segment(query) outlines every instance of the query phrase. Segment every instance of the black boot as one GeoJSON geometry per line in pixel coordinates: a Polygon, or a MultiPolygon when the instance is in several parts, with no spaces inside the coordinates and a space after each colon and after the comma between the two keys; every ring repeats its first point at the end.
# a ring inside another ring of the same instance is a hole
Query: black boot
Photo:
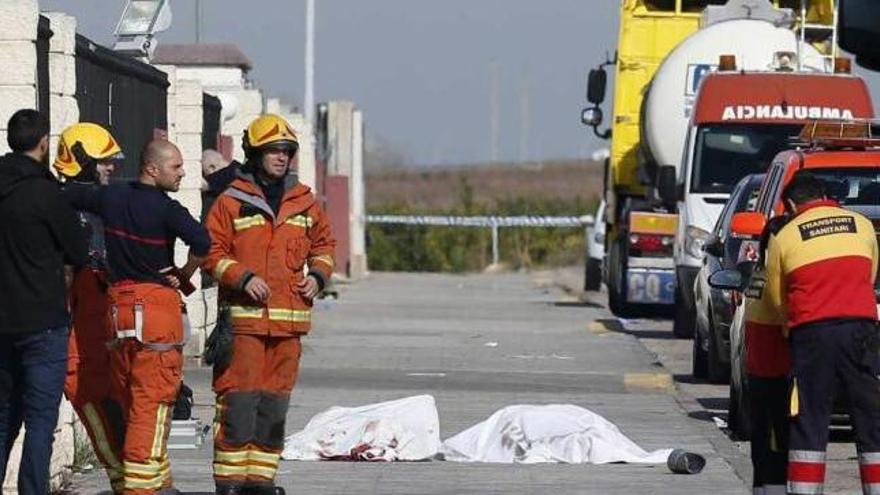
{"type": "Polygon", "coordinates": [[[247,491],[242,485],[238,484],[225,483],[223,484],[217,484],[215,492],[216,495],[244,495],[251,492],[247,491]]]}
{"type": "Polygon", "coordinates": [[[256,486],[249,486],[244,493],[248,495],[286,495],[286,492],[284,488],[272,485],[261,485],[256,486]]]}

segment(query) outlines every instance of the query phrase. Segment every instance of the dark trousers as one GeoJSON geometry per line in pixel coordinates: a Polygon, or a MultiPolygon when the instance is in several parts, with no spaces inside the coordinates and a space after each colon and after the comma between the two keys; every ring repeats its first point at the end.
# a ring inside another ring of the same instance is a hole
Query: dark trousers
{"type": "Polygon", "coordinates": [[[797,401],[796,413],[791,422],[788,476],[788,492],[795,494],[814,494],[823,492],[825,472],[825,456],[830,418],[835,398],[838,393],[846,400],[856,439],[863,490],[864,494],[880,494],[880,374],[880,339],[876,322],[865,320],[832,320],[800,326],[792,330],[790,338],[792,351],[794,387],[792,401],[797,401]]]}
{"type": "Polygon", "coordinates": [[[753,469],[753,488],[777,487],[781,491],[786,483],[786,472],[788,460],[789,430],[789,403],[790,381],[787,377],[771,378],[749,375],[750,412],[751,430],[751,454],[753,469]]]}
{"type": "Polygon", "coordinates": [[[0,335],[0,481],[5,478],[9,455],[23,423],[26,429],[18,479],[18,493],[29,495],[43,495],[48,493],[49,473],[52,448],[66,372],[68,347],[68,327],[61,327],[30,333],[0,335]]]}

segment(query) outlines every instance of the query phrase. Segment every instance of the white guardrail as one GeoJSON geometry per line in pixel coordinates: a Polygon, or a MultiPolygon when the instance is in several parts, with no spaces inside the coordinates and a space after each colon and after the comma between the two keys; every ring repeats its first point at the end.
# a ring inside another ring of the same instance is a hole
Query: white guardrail
{"type": "Polygon", "coordinates": [[[486,228],[492,229],[492,240],[493,264],[497,264],[499,260],[499,229],[505,227],[547,227],[570,228],[588,228],[593,225],[594,219],[593,215],[577,216],[435,216],[406,215],[367,215],[367,223],[424,226],[469,227],[486,228]]]}

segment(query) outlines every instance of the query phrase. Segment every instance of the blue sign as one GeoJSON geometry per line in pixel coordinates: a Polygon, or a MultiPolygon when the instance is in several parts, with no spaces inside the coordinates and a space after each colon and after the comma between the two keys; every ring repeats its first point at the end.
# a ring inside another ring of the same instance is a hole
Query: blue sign
{"type": "Polygon", "coordinates": [[[668,270],[638,269],[628,269],[627,274],[627,301],[631,303],[652,304],[673,304],[675,295],[676,279],[674,271],[668,270]]]}
{"type": "Polygon", "coordinates": [[[705,64],[690,64],[688,67],[685,96],[694,96],[697,92],[702,79],[708,74],[715,71],[717,69],[717,65],[705,64]]]}

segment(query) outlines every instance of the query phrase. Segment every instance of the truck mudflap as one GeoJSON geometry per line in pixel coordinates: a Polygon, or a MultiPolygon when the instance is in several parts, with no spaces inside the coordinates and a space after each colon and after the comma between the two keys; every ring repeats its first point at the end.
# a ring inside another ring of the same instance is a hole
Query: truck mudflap
{"type": "Polygon", "coordinates": [[[675,299],[676,279],[675,271],[671,269],[643,268],[628,268],[627,273],[627,302],[637,304],[673,304],[675,299]]]}

